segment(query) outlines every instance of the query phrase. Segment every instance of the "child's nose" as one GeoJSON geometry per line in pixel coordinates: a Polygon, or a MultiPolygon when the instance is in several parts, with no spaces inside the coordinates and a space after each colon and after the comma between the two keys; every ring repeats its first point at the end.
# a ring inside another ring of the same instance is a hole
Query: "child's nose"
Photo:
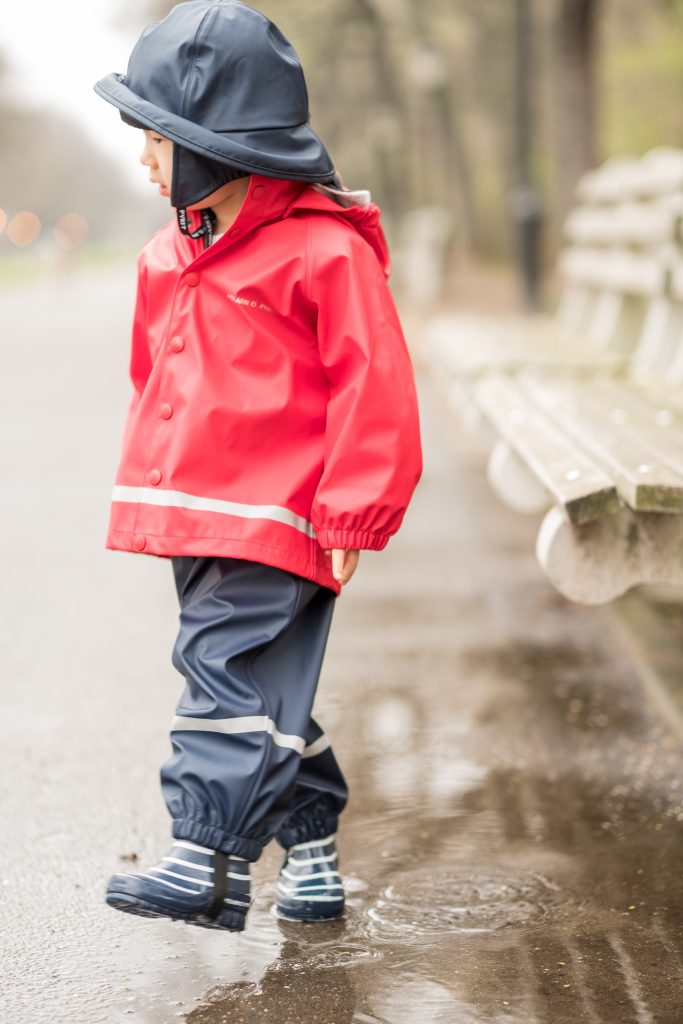
{"type": "Polygon", "coordinates": [[[154,157],[152,152],[147,145],[145,145],[140,155],[139,160],[140,163],[145,166],[152,166],[154,163],[154,157]]]}

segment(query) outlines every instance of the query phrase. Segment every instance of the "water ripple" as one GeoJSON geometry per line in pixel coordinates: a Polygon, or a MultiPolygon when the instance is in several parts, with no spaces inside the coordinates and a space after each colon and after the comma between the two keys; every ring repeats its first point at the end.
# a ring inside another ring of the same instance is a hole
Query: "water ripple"
{"type": "Polygon", "coordinates": [[[368,912],[370,932],[377,938],[395,939],[399,936],[442,936],[446,933],[488,932],[506,927],[526,925],[547,919],[558,900],[559,886],[542,875],[534,873],[519,877],[502,871],[483,873],[436,872],[428,875],[424,873],[401,877],[384,889],[368,912]]]}

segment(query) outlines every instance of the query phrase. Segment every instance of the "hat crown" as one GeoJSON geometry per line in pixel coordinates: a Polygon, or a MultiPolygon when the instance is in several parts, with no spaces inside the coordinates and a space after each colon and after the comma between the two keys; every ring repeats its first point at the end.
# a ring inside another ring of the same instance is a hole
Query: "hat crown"
{"type": "Polygon", "coordinates": [[[309,116],[307,91],[301,64],[293,47],[277,27],[263,15],[236,0],[189,0],[174,7],[163,20],[146,28],[132,51],[123,84],[143,99],[160,108],[216,133],[290,127],[307,121],[309,116]]]}

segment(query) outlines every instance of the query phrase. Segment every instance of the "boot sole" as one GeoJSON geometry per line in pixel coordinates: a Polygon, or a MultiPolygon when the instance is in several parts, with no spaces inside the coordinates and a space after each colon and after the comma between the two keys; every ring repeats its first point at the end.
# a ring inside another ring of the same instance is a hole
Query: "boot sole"
{"type": "Polygon", "coordinates": [[[281,920],[291,923],[304,924],[322,924],[337,921],[344,916],[344,910],[343,906],[336,914],[325,916],[295,916],[288,914],[280,909],[277,904],[272,904],[270,911],[275,918],[281,920]]]}
{"type": "Polygon", "coordinates": [[[225,910],[215,919],[205,917],[170,913],[165,909],[125,893],[107,893],[106,898],[106,903],[115,909],[131,914],[148,918],[164,918],[176,921],[182,921],[187,924],[216,930],[243,931],[245,926],[245,914],[231,910],[225,910]]]}

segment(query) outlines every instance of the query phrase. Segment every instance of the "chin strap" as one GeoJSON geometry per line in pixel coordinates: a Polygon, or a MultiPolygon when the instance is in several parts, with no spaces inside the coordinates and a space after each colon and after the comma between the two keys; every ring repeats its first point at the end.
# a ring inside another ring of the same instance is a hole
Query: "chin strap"
{"type": "Polygon", "coordinates": [[[209,208],[205,208],[200,211],[202,224],[194,230],[190,230],[189,223],[190,223],[187,209],[183,207],[177,207],[177,220],[181,232],[193,239],[203,237],[205,250],[211,245],[217,219],[213,210],[209,208]]]}

